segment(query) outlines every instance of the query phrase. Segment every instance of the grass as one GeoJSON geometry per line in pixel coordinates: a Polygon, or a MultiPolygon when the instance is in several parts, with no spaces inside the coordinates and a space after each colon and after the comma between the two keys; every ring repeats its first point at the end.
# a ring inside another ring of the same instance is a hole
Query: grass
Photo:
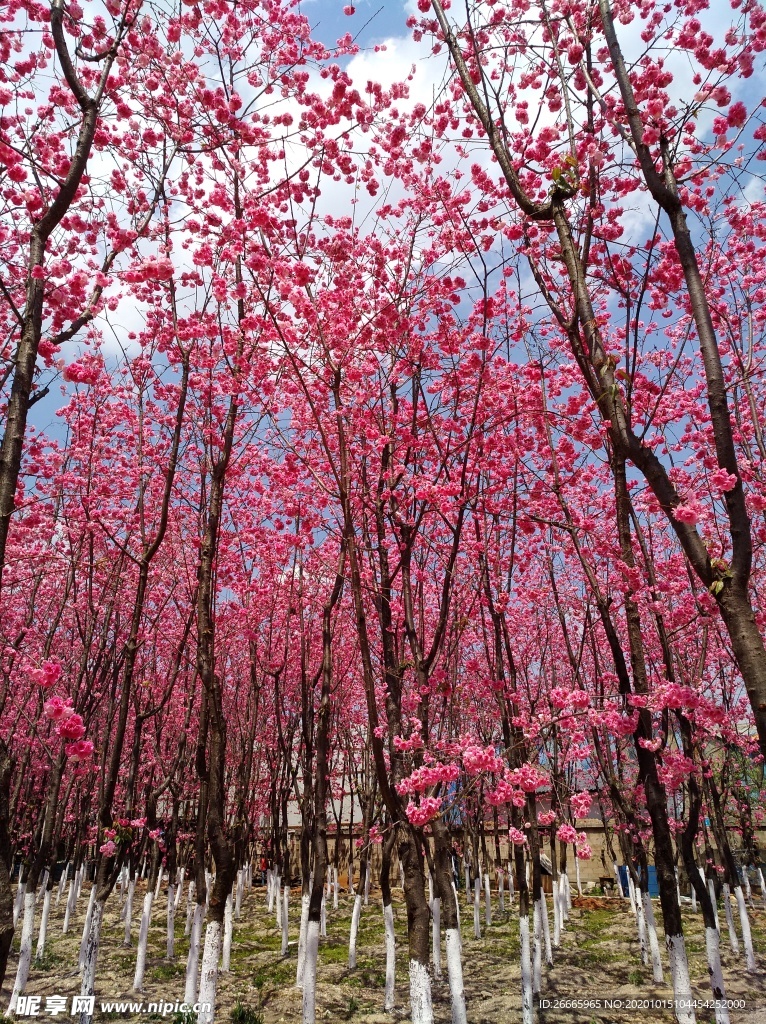
{"type": "Polygon", "coordinates": [[[238,1000],[231,1014],[231,1018],[232,1024],[263,1024],[263,1013],[243,1004],[238,1000]]]}

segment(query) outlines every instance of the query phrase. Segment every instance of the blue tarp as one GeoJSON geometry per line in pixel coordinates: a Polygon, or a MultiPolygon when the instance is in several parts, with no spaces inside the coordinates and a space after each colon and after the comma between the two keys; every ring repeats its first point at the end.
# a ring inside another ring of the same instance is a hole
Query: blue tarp
{"type": "MultiPolygon", "coordinates": [[[[650,897],[659,897],[659,892],[656,873],[656,868],[652,865],[648,865],[648,889],[650,897]]],[[[618,869],[620,877],[621,886],[626,894],[628,890],[628,870],[625,865],[621,865],[618,869]]]]}

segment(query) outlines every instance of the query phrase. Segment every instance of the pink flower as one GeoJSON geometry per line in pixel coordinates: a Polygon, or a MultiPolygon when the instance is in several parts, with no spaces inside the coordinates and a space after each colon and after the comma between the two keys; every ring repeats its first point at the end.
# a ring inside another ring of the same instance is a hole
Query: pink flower
{"type": "Polygon", "coordinates": [[[524,845],[526,838],[524,833],[514,827],[510,827],[508,835],[511,842],[516,845],[524,845]]]}
{"type": "Polygon", "coordinates": [[[736,486],[737,480],[737,476],[720,467],[710,476],[710,483],[715,490],[722,492],[726,492],[731,490],[736,486]]]}
{"type": "Polygon", "coordinates": [[[698,513],[691,505],[682,503],[680,504],[674,509],[673,514],[676,520],[691,525],[696,525],[698,518],[698,513]]]}
{"type": "Polygon", "coordinates": [[[45,661],[41,667],[30,670],[30,676],[33,681],[45,688],[50,688],[57,682],[61,675],[62,671],[61,667],[58,663],[51,661],[45,661]]]}
{"type": "Polygon", "coordinates": [[[89,759],[94,754],[94,745],[92,741],[81,739],[73,743],[66,745],[65,750],[67,756],[72,762],[76,763],[80,761],[89,759]]]}
{"type": "Polygon", "coordinates": [[[113,840],[109,840],[100,847],[100,852],[107,857],[112,857],[116,853],[117,849],[116,845],[113,840]]]}
{"type": "Polygon", "coordinates": [[[539,824],[546,826],[551,825],[555,821],[556,817],[556,812],[552,810],[551,810],[538,814],[538,820],[539,824]]]}
{"type": "Polygon", "coordinates": [[[57,732],[63,739],[78,740],[84,736],[86,730],[82,719],[79,714],[71,713],[58,725],[57,732]]]}
{"type": "Polygon", "coordinates": [[[54,696],[44,704],[43,710],[46,717],[55,722],[60,722],[73,714],[73,710],[67,701],[60,697],[54,696]]]}
{"type": "Polygon", "coordinates": [[[564,843],[577,843],[579,837],[577,831],[571,824],[563,823],[558,829],[556,835],[559,840],[564,843]]]}

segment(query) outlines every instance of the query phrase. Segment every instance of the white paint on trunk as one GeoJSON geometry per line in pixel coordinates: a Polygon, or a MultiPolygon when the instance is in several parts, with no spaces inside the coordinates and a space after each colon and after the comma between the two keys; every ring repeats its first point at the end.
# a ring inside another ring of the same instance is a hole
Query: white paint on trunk
{"type": "Polygon", "coordinates": [[[460,948],[462,953],[462,938],[460,926],[460,920],[461,922],[460,914],[458,896],[456,887],[453,881],[452,887],[455,900],[455,905],[457,921],[457,928],[458,936],[460,940],[460,948]]]}
{"type": "Polygon", "coordinates": [[[166,913],[166,960],[171,961],[175,958],[174,939],[176,901],[176,888],[173,883],[169,883],[168,890],[168,899],[166,913]]]}
{"type": "Polygon", "coordinates": [[[359,922],[361,912],[362,896],[360,893],[355,898],[352,916],[349,941],[349,969],[354,969],[356,966],[356,946],[359,922]]]}
{"type": "Polygon", "coordinates": [[[16,977],[7,1014],[11,1015],[15,1013],[18,997],[24,993],[29,973],[32,956],[33,933],[36,902],[35,891],[24,893],[22,933],[16,977]]]}
{"type": "Polygon", "coordinates": [[[564,911],[562,915],[563,921],[568,920],[570,912],[572,908],[571,893],[571,887],[569,881],[568,873],[565,870],[560,877],[563,882],[564,890],[564,911]]]}
{"type": "Polygon", "coordinates": [[[368,859],[368,861],[366,865],[364,891],[364,905],[366,908],[369,904],[369,896],[371,872],[371,866],[368,859]]]}
{"type": "Polygon", "coordinates": [[[327,937],[326,922],[327,918],[326,911],[326,898],[323,896],[320,909],[320,937],[327,937]]]}
{"type": "Polygon", "coordinates": [[[553,947],[557,949],[560,947],[561,927],[561,900],[558,880],[554,880],[553,885],[553,897],[552,901],[553,905],[554,924],[553,935],[553,947]]]}
{"type": "Polygon", "coordinates": [[[52,890],[46,888],[43,900],[43,907],[39,934],[36,952],[36,959],[41,959],[44,955],[48,926],[52,894],[52,890]]]}
{"type": "Polygon", "coordinates": [[[411,959],[409,965],[411,1016],[412,1024],[433,1024],[433,1014],[431,992],[431,983],[427,966],[411,959]]]}
{"type": "Polygon", "coordinates": [[[491,896],[490,879],[488,871],[484,876],[485,908],[485,927],[490,928],[492,921],[491,896]]]}
{"type": "Polygon", "coordinates": [[[766,906],[766,880],[764,877],[762,870],[759,865],[758,870],[758,876],[759,884],[761,892],[762,900],[766,906]]]}
{"type": "Polygon", "coordinates": [[[739,954],[739,941],[736,933],[731,906],[731,897],[729,883],[723,883],[723,900],[729,938],[730,945],[732,950],[735,954],[739,954]]]}
{"type": "Polygon", "coordinates": [[[210,921],[206,927],[199,992],[199,1009],[197,1019],[197,1024],[213,1024],[215,1011],[215,1004],[218,975],[218,966],[221,955],[222,937],[222,930],[220,921],[210,921]]]}
{"type": "Polygon", "coordinates": [[[13,908],[13,927],[16,928],[24,901],[26,890],[26,883],[22,883],[19,879],[16,896],[13,908]]]}
{"type": "Polygon", "coordinates": [[[393,909],[391,903],[384,905],[383,910],[385,937],[386,963],[386,974],[384,1008],[385,1012],[392,1012],[394,1008],[395,988],[395,968],[396,948],[393,909]]]}
{"type": "Polygon", "coordinates": [[[178,881],[175,898],[175,912],[177,913],[179,909],[182,897],[185,877],[185,869],[183,866],[179,872],[178,881]]]}
{"type": "Polygon", "coordinates": [[[205,907],[205,903],[199,903],[195,905],[190,937],[190,942],[186,968],[184,1002],[191,1005],[197,1001],[199,950],[205,907]]]}
{"type": "Polygon", "coordinates": [[[631,875],[628,872],[628,891],[631,911],[635,916],[638,911],[638,905],[640,901],[636,898],[635,886],[631,875]]]}
{"type": "Polygon", "coordinates": [[[452,1024],[466,1024],[467,1020],[462,966],[460,937],[458,930],[450,928],[446,932],[446,950],[447,968],[450,991],[452,1016],[452,1024]]]}
{"type": "Polygon", "coordinates": [[[333,869],[333,909],[338,910],[339,890],[339,877],[338,868],[334,866],[333,869]]]}
{"type": "Polygon", "coordinates": [[[535,996],[539,995],[541,987],[542,945],[542,916],[540,904],[540,900],[536,900],[534,903],[533,919],[534,923],[534,945],[533,968],[533,976],[532,980],[533,992],[535,996]]]}
{"type": "Polygon", "coordinates": [[[441,945],[440,922],[440,913],[441,901],[439,897],[435,897],[432,901],[432,949],[433,975],[435,979],[440,980],[442,976],[441,963],[441,945]]]}
{"type": "Polygon", "coordinates": [[[241,904],[243,895],[245,875],[244,871],[241,867],[237,872],[236,895],[235,916],[236,920],[240,920],[241,914],[241,904]]]}
{"type": "Polygon", "coordinates": [[[290,887],[286,885],[283,890],[282,907],[282,922],[281,920],[282,936],[281,949],[283,957],[287,956],[289,945],[289,907],[290,887]]]}
{"type": "Polygon", "coordinates": [[[76,885],[75,878],[71,878],[70,883],[69,890],[62,929],[62,934],[68,933],[71,916],[73,912],[74,903],[75,885],[76,885]]]}
{"type": "Polygon", "coordinates": [[[480,914],[480,890],[481,883],[478,874],[474,880],[474,903],[473,907],[474,915],[474,938],[481,939],[480,914]]]}
{"type": "Polygon", "coordinates": [[[636,901],[636,913],[638,937],[642,964],[648,965],[649,961],[646,923],[642,901],[638,898],[636,901]]]}
{"type": "Polygon", "coordinates": [[[582,896],[582,889],[580,867],[580,858],[576,856],[575,858],[576,878],[576,883],[579,896],[582,896]]]}
{"type": "Polygon", "coordinates": [[[728,1009],[723,1002],[725,998],[725,989],[720,954],[719,934],[715,928],[705,928],[707,962],[713,999],[716,1000],[715,1016],[716,1024],[729,1024],[729,1016],[728,1009]],[[719,1000],[722,1005],[717,1005],[719,1000]]]}
{"type": "Polygon", "coordinates": [[[82,935],[78,961],[80,971],[82,972],[84,965],[85,956],[87,943],[91,925],[93,907],[95,900],[96,888],[94,883],[91,889],[82,935]]]}
{"type": "Polygon", "coordinates": [[[156,884],[154,894],[154,899],[158,900],[164,875],[164,870],[161,864],[158,871],[156,884]]]}
{"type": "Polygon", "coordinates": [[[231,954],[233,935],[233,896],[230,891],[226,901],[224,916],[224,926],[223,943],[221,963],[221,971],[227,973],[230,971],[231,954]]]}
{"type": "Polygon", "coordinates": [[[468,863],[464,861],[464,870],[465,888],[467,904],[471,902],[470,883],[470,875],[468,863]]]}
{"type": "MultiPolygon", "coordinates": [[[[90,927],[86,946],[80,995],[87,997],[93,996],[95,989],[95,977],[104,912],[104,901],[99,900],[95,902],[92,909],[90,927]]],[[[92,1024],[92,1013],[85,1011],[81,1011],[78,1024],[92,1024]]]]}
{"type": "Polygon", "coordinates": [[[130,882],[128,888],[127,896],[125,904],[125,923],[123,945],[129,948],[132,944],[131,940],[132,914],[135,888],[136,882],[134,877],[130,882]]]}
{"type": "Polygon", "coordinates": [[[552,948],[546,896],[544,891],[541,887],[540,896],[540,911],[545,952],[546,964],[552,967],[553,961],[552,948]]]}
{"type": "Polygon", "coordinates": [[[739,914],[742,937],[748,971],[755,972],[757,968],[754,951],[751,931],[748,914],[742,889],[738,884],[734,890],[739,914]]]}
{"type": "Polygon", "coordinates": [[[274,876],[272,870],[267,868],[266,878],[267,912],[269,913],[273,913],[274,895],[274,876]]]}
{"type": "Polygon", "coordinates": [[[508,862],[508,882],[509,904],[513,903],[515,893],[514,886],[514,879],[512,866],[510,862],[508,862]]]}
{"type": "Polygon", "coordinates": [[[430,870],[428,876],[428,888],[429,894],[428,899],[429,909],[432,909],[433,899],[433,880],[430,870]]]}
{"type": "Polygon", "coordinates": [[[57,910],[66,884],[69,869],[69,863],[67,862],[64,867],[59,883],[55,905],[57,910]]]}
{"type": "Polygon", "coordinates": [[[662,964],[652,901],[648,892],[643,892],[642,895],[648,933],[653,975],[653,981],[657,984],[662,984],[664,980],[662,964]]]}
{"type": "Polygon", "coordinates": [[[319,923],[315,921],[309,921],[306,926],[305,947],[305,960],[303,974],[302,1024],[315,1024],[317,965],[319,938],[319,923]]]}
{"type": "Polygon", "coordinates": [[[151,912],[153,900],[153,894],[151,890],[146,893],[144,897],[137,950],[136,965],[133,986],[133,991],[139,993],[143,992],[143,987],[148,939],[148,933],[151,920],[151,912]]]}
{"type": "Polygon", "coordinates": [[[684,937],[680,935],[668,936],[666,940],[668,953],[674,998],[676,1002],[676,1018],[679,1024],[695,1024],[696,1018],[692,1003],[692,993],[684,937]]]}
{"type": "Polygon", "coordinates": [[[499,912],[501,915],[505,913],[504,886],[504,872],[501,866],[497,868],[498,883],[498,900],[499,912]]]}
{"type": "Polygon", "coordinates": [[[304,986],[304,980],[306,949],[307,930],[310,901],[310,892],[302,892],[301,899],[301,909],[297,963],[296,974],[296,986],[300,988],[304,986]]]}
{"type": "Polygon", "coordinates": [[[615,876],[617,888],[618,893],[620,897],[625,898],[625,892],[624,892],[617,863],[613,861],[613,868],[615,876]]]}
{"type": "Polygon", "coordinates": [[[533,1024],[534,1019],[533,1000],[532,965],[531,956],[529,919],[528,914],[519,916],[520,942],[521,979],[522,1013],[522,1024],[533,1024]]]}
{"type": "Polygon", "coordinates": [[[195,904],[196,884],[193,879],[189,885],[187,893],[187,904],[186,921],[184,935],[189,938],[191,932],[192,924],[196,903],[195,904]]]}
{"type": "Polygon", "coordinates": [[[697,914],[697,899],[696,890],[693,884],[691,886],[691,901],[692,909],[693,913],[697,914]]]}

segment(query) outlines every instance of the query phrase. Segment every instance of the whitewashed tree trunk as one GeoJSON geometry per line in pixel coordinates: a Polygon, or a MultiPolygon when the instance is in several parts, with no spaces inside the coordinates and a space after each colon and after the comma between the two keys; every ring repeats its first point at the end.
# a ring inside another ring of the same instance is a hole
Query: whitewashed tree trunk
{"type": "Polygon", "coordinates": [[[18,923],[24,901],[26,890],[26,883],[22,883],[19,879],[16,896],[13,908],[13,925],[15,930],[18,923]]]}
{"type": "Polygon", "coordinates": [[[93,908],[95,900],[96,888],[94,883],[91,890],[81,941],[79,956],[79,968],[81,972],[84,967],[86,948],[91,925],[93,908]]]}
{"type": "Polygon", "coordinates": [[[369,896],[371,872],[371,867],[368,859],[365,872],[364,895],[364,905],[365,907],[369,906],[369,896]]]}
{"type": "Polygon", "coordinates": [[[356,947],[362,900],[362,894],[357,894],[355,898],[352,916],[349,941],[349,969],[355,969],[357,960],[356,957],[356,947]]]}
{"type": "Polygon", "coordinates": [[[618,895],[622,898],[625,898],[626,894],[623,889],[622,883],[617,863],[613,861],[613,868],[615,876],[618,895]]]}
{"type": "Polygon", "coordinates": [[[705,932],[708,969],[713,997],[716,1001],[715,1016],[716,1024],[729,1024],[729,1016],[728,1009],[725,1005],[725,989],[721,963],[719,933],[715,928],[706,928],[705,932]]]}
{"type": "Polygon", "coordinates": [[[197,903],[195,907],[190,937],[190,943],[186,969],[184,1002],[191,1005],[197,1001],[198,972],[199,960],[199,950],[205,907],[205,903],[197,903]]]}
{"type": "Polygon", "coordinates": [[[552,948],[546,896],[544,891],[541,887],[540,894],[540,910],[545,951],[546,964],[552,967],[553,961],[552,948]]]}
{"type": "Polygon", "coordinates": [[[386,975],[384,1005],[385,1012],[392,1012],[394,1007],[395,991],[395,970],[396,948],[393,911],[392,904],[384,904],[383,910],[385,937],[386,961],[386,975]]]}
{"type": "Polygon", "coordinates": [[[668,936],[666,942],[667,946],[674,998],[676,1002],[676,1018],[679,1024],[695,1024],[696,1016],[691,1003],[691,987],[685,943],[683,935],[668,936]]]}
{"type": "Polygon", "coordinates": [[[339,876],[337,867],[333,867],[333,909],[338,910],[339,890],[339,876]]]}
{"type": "Polygon", "coordinates": [[[474,880],[474,903],[473,907],[474,917],[474,938],[481,939],[480,914],[480,901],[481,883],[478,874],[474,880]]]}
{"type": "Polygon", "coordinates": [[[747,904],[753,910],[753,902],[751,886],[748,869],[745,865],[742,871],[742,877],[745,896],[747,904]]]}
{"type": "Polygon", "coordinates": [[[187,905],[185,931],[184,932],[185,937],[189,937],[191,933],[193,919],[196,903],[195,904],[196,884],[193,879],[189,884],[187,895],[187,905]]]}
{"type": "Polygon", "coordinates": [[[466,1024],[467,1020],[461,954],[461,944],[459,930],[450,928],[446,932],[445,940],[448,978],[450,990],[451,1002],[452,1024],[466,1024]]]}
{"type": "Polygon", "coordinates": [[[197,1024],[213,1024],[214,1020],[219,961],[221,956],[222,936],[221,921],[210,921],[206,927],[199,992],[199,1010],[197,1018],[197,1024]]]}
{"type": "Polygon", "coordinates": [[[740,921],[743,943],[748,971],[755,972],[757,968],[748,913],[742,889],[738,884],[735,888],[735,893],[740,921]]]}
{"type": "Polygon", "coordinates": [[[576,879],[576,883],[579,897],[582,896],[582,889],[580,867],[580,858],[575,856],[576,879]]]}
{"type": "Polygon", "coordinates": [[[635,901],[636,911],[636,918],[638,937],[642,964],[648,965],[649,961],[646,921],[642,901],[638,893],[635,901]]]}
{"type": "Polygon", "coordinates": [[[652,901],[648,892],[643,892],[643,897],[644,911],[646,919],[652,965],[653,977],[653,981],[657,984],[662,984],[664,980],[659,944],[652,901]]]}
{"type": "Polygon", "coordinates": [[[534,1001],[530,937],[529,918],[528,914],[520,914],[519,920],[520,938],[521,982],[522,1006],[522,1024],[533,1024],[534,1018],[534,1001]]]}
{"type": "Polygon", "coordinates": [[[414,960],[410,960],[409,967],[411,1015],[412,1024],[433,1024],[433,1013],[431,991],[431,982],[427,967],[414,960]]]}
{"type": "Polygon", "coordinates": [[[154,894],[154,900],[158,900],[164,875],[164,870],[161,864],[158,871],[156,884],[154,894]]]}
{"type": "Polygon", "coordinates": [[[233,896],[230,892],[225,903],[223,945],[221,967],[221,972],[228,973],[230,969],[232,942],[233,938],[233,896]]]}
{"type": "Polygon", "coordinates": [[[564,901],[562,919],[563,922],[567,921],[572,908],[571,889],[568,874],[565,870],[560,877],[560,881],[563,883],[564,901]]]}
{"type": "Polygon", "coordinates": [[[508,866],[508,884],[509,904],[512,905],[513,903],[515,893],[514,886],[514,880],[512,867],[509,861],[508,866]]]}
{"type": "Polygon", "coordinates": [[[631,911],[635,915],[637,915],[640,904],[640,897],[637,896],[634,883],[629,873],[628,875],[628,888],[631,911]]]}
{"type": "Polygon", "coordinates": [[[267,911],[270,915],[273,911],[274,895],[273,888],[274,876],[272,871],[269,867],[266,874],[266,885],[267,907],[267,911]]]}
{"type": "Polygon", "coordinates": [[[764,877],[762,870],[759,865],[758,870],[758,877],[762,900],[766,907],[766,880],[764,877]]]}
{"type": "Polygon", "coordinates": [[[471,900],[470,879],[469,865],[465,861],[464,866],[465,890],[467,903],[470,905],[471,900]]]}
{"type": "Polygon", "coordinates": [[[691,901],[692,911],[695,915],[697,912],[697,899],[695,885],[691,885],[691,901]]]}
{"type": "Polygon", "coordinates": [[[168,896],[166,912],[166,959],[171,962],[175,957],[174,940],[175,921],[176,901],[176,888],[172,882],[169,882],[168,889],[168,896]]]}
{"type": "MultiPolygon", "coordinates": [[[[95,976],[104,912],[104,900],[95,901],[91,909],[89,930],[84,957],[81,987],[81,995],[87,997],[93,996],[95,989],[95,976]]],[[[84,1011],[80,1013],[78,1024],[92,1024],[92,1013],[84,1011]]]]}
{"type": "Polygon", "coordinates": [[[302,988],[304,984],[305,963],[308,919],[311,895],[310,897],[310,891],[304,891],[301,897],[301,911],[299,937],[298,952],[296,975],[296,986],[302,988]]]}
{"type": "Polygon", "coordinates": [[[739,954],[739,941],[736,933],[731,906],[731,901],[730,888],[728,883],[724,883],[723,888],[723,900],[730,945],[732,950],[735,954],[739,954]]]}
{"type": "Polygon", "coordinates": [[[127,896],[124,908],[124,934],[123,945],[129,948],[132,944],[131,939],[132,915],[136,881],[135,878],[131,879],[128,887],[127,896]]]}
{"type": "Polygon", "coordinates": [[[556,950],[560,947],[561,927],[561,907],[560,888],[558,884],[558,880],[554,880],[553,885],[553,896],[552,900],[554,920],[553,939],[553,946],[556,950]]]}
{"type": "Polygon", "coordinates": [[[154,896],[150,889],[144,896],[137,949],[136,965],[133,986],[133,992],[141,993],[143,988],[148,940],[148,935],[151,919],[151,913],[154,896]]]}
{"type": "Polygon", "coordinates": [[[302,983],[303,987],[303,1005],[302,1024],[315,1024],[317,964],[319,940],[319,923],[315,921],[307,921],[305,939],[305,951],[302,983]]]}
{"type": "Polygon", "coordinates": [[[501,915],[505,914],[504,885],[504,872],[501,866],[497,868],[498,885],[498,908],[501,915]]]}
{"type": "Polygon", "coordinates": [[[282,919],[283,903],[281,878],[278,874],[275,878],[274,889],[275,911],[276,927],[281,930],[282,926],[282,919]]]}
{"type": "Polygon", "coordinates": [[[326,922],[327,917],[326,910],[326,899],[323,897],[320,909],[320,937],[327,937],[326,922]]]}
{"type": "Polygon", "coordinates": [[[179,871],[178,880],[175,897],[175,911],[177,914],[181,903],[184,886],[185,874],[185,868],[181,867],[179,871]]]}
{"type": "Polygon", "coordinates": [[[540,900],[535,900],[534,905],[533,917],[534,923],[534,945],[533,976],[532,983],[534,996],[539,996],[541,988],[542,947],[543,943],[542,930],[542,915],[541,911],[540,900]]]}
{"type": "Polygon", "coordinates": [[[245,876],[244,869],[240,868],[237,873],[236,890],[236,903],[234,912],[236,921],[239,921],[241,917],[241,906],[243,895],[245,876]]]}
{"type": "Polygon", "coordinates": [[[441,948],[440,917],[441,901],[439,897],[435,897],[432,901],[432,951],[433,975],[435,979],[440,980],[442,976],[441,963],[441,948]]]}
{"type": "Polygon", "coordinates": [[[34,921],[36,902],[35,892],[26,891],[24,895],[22,933],[16,977],[7,1014],[11,1015],[15,1013],[18,997],[24,993],[28,978],[31,963],[34,928],[34,921]]]}
{"type": "Polygon", "coordinates": [[[489,874],[487,871],[484,876],[485,904],[485,927],[490,928],[492,921],[491,894],[490,879],[489,874]]]}
{"type": "Polygon", "coordinates": [[[40,927],[35,959],[40,960],[44,956],[45,946],[46,942],[52,894],[52,889],[46,888],[44,896],[40,927]]]}
{"type": "Polygon", "coordinates": [[[69,863],[67,862],[64,867],[59,884],[56,899],[55,908],[58,909],[66,884],[69,868],[69,863]]]}
{"type": "Polygon", "coordinates": [[[289,905],[290,889],[289,885],[285,885],[283,889],[281,930],[282,928],[282,939],[281,948],[283,957],[288,956],[289,942],[289,905]]]}
{"type": "Polygon", "coordinates": [[[73,877],[70,881],[69,891],[65,911],[64,919],[62,927],[62,934],[67,934],[69,929],[70,922],[74,906],[75,884],[75,878],[73,877]]]}

